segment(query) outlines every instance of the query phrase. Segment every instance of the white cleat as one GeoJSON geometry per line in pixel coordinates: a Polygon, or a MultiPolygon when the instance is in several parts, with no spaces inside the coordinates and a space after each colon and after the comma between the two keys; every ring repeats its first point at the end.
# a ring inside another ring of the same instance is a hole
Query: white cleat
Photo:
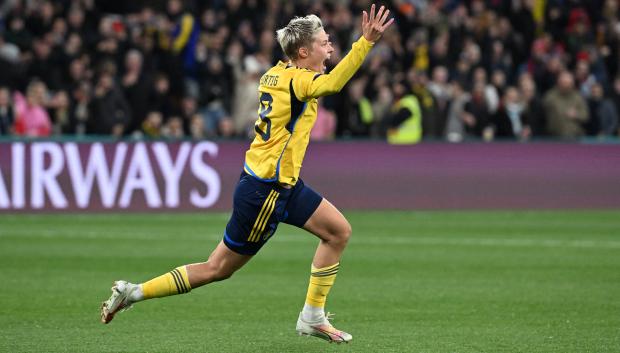
{"type": "Polygon", "coordinates": [[[296,330],[299,335],[312,336],[320,338],[332,343],[332,342],[339,343],[347,343],[352,340],[352,335],[343,331],[341,331],[333,327],[328,320],[329,314],[321,320],[317,322],[308,322],[303,319],[302,313],[300,313],[297,323],[296,330]]]}
{"type": "Polygon", "coordinates": [[[109,299],[103,302],[101,306],[101,322],[105,324],[111,322],[117,312],[128,310],[133,304],[129,299],[132,292],[138,288],[139,286],[122,280],[114,282],[112,289],[112,294],[109,299]]]}

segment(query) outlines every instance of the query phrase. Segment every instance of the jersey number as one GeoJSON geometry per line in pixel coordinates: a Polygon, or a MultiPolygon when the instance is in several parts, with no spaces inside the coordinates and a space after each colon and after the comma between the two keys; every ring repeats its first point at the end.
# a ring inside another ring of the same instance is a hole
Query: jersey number
{"type": "Polygon", "coordinates": [[[256,123],[255,127],[255,131],[259,134],[264,141],[268,141],[270,137],[271,129],[271,119],[267,117],[272,110],[273,97],[267,92],[261,94],[260,99],[260,108],[259,115],[260,121],[256,123]],[[263,126],[264,130],[261,128],[263,126]]]}

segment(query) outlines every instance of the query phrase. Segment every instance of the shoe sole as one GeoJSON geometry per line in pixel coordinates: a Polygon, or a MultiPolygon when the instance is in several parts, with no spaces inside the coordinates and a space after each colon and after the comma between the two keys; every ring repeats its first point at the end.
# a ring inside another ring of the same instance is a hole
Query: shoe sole
{"type": "Polygon", "coordinates": [[[301,336],[312,337],[316,337],[324,340],[329,342],[330,343],[334,343],[338,344],[345,343],[349,344],[350,340],[345,340],[343,339],[339,340],[335,340],[331,338],[330,334],[324,332],[319,329],[314,329],[314,332],[311,333],[298,330],[297,331],[298,335],[301,336]]]}
{"type": "Polygon", "coordinates": [[[110,311],[107,305],[107,304],[112,298],[115,294],[119,295],[122,294],[118,291],[116,282],[114,282],[113,287],[112,285],[111,289],[113,293],[111,297],[106,301],[102,302],[101,309],[101,322],[105,324],[107,324],[112,321],[116,313],[123,309],[125,305],[120,304],[114,311],[110,311]]]}

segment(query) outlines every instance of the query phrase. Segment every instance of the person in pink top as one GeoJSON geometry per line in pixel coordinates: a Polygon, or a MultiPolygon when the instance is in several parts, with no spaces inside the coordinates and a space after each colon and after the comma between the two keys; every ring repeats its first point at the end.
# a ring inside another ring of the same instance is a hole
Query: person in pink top
{"type": "Polygon", "coordinates": [[[324,141],[333,140],[335,135],[336,125],[336,116],[334,112],[325,108],[322,103],[322,101],[319,101],[318,109],[317,114],[317,118],[314,126],[310,133],[311,140],[316,141],[324,141]]]}
{"type": "Polygon", "coordinates": [[[43,82],[35,80],[28,85],[25,98],[20,92],[15,91],[14,96],[15,118],[15,134],[33,137],[45,137],[50,136],[52,130],[52,126],[50,118],[47,112],[43,106],[47,89],[43,82]]]}

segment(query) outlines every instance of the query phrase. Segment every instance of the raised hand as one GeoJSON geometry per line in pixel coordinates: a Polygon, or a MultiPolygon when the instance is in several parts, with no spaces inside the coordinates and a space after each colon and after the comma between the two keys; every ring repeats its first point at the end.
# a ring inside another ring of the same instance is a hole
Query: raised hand
{"type": "Polygon", "coordinates": [[[375,16],[375,4],[371,4],[370,15],[365,11],[363,11],[362,22],[362,32],[365,39],[371,42],[375,42],[379,40],[386,29],[394,22],[394,17],[387,20],[390,12],[385,6],[381,6],[375,16]]]}

